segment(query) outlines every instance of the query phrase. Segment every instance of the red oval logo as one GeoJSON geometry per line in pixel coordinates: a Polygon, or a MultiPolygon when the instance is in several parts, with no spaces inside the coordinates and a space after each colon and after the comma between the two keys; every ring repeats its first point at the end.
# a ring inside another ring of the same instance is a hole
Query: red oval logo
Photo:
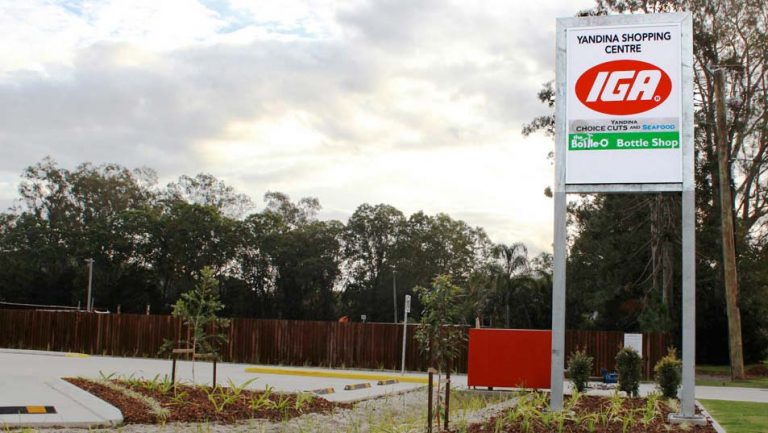
{"type": "Polygon", "coordinates": [[[576,82],[575,90],[578,98],[585,106],[601,113],[615,115],[628,115],[641,113],[652,109],[662,104],[671,93],[672,83],[667,73],[653,64],[636,60],[617,60],[599,64],[585,71],[576,82]]]}

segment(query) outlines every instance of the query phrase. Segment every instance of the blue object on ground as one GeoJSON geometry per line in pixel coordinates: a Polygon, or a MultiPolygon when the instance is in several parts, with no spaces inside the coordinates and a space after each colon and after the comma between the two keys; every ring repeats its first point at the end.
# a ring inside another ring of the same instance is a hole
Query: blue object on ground
{"type": "Polygon", "coordinates": [[[600,368],[600,372],[603,378],[603,382],[607,384],[616,383],[618,382],[618,374],[615,372],[609,372],[604,368],[600,368]]]}

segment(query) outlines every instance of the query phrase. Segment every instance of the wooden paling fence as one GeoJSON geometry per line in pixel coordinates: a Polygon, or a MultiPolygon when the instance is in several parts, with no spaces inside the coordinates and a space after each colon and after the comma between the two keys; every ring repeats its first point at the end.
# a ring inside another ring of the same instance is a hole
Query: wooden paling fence
{"type": "MultiPolygon", "coordinates": [[[[341,368],[400,369],[403,325],[382,323],[341,323],[335,322],[247,319],[238,318],[231,320],[227,333],[228,341],[220,352],[225,362],[319,366],[341,368]]],[[[165,339],[176,340],[186,337],[188,330],[181,320],[168,315],[104,314],[64,311],[0,310],[0,347],[22,349],[46,350],[126,357],[158,357],[158,350],[165,339]]],[[[601,367],[612,369],[615,365],[614,357],[623,340],[623,333],[600,331],[566,331],[566,354],[583,347],[594,359],[595,376],[601,367]]],[[[644,375],[651,378],[653,365],[664,355],[671,340],[667,334],[646,334],[644,340],[644,375]]],[[[408,324],[406,363],[406,369],[413,371],[427,371],[427,359],[419,352],[414,336],[417,326],[408,324]]],[[[456,367],[459,372],[466,372],[467,348],[465,344],[456,367]]]]}
{"type": "MultiPolygon", "coordinates": [[[[568,330],[565,336],[565,343],[566,363],[570,352],[584,348],[588,354],[594,358],[593,365],[593,375],[599,375],[599,369],[604,368],[608,370],[613,370],[616,364],[615,359],[616,354],[623,345],[625,333],[617,331],[582,331],[568,330]]],[[[658,361],[667,354],[667,348],[674,344],[670,335],[665,333],[649,333],[643,335],[643,363],[642,372],[645,379],[653,379],[653,368],[658,361]]]]}

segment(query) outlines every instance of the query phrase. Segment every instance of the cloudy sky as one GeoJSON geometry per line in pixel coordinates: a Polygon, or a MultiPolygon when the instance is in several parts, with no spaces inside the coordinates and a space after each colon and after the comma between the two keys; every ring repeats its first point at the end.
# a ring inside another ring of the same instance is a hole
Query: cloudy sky
{"type": "Polygon", "coordinates": [[[521,125],[547,110],[535,98],[540,85],[554,77],[554,18],[571,15],[593,4],[592,0],[486,0],[397,0],[353,1],[315,0],[60,0],[0,0],[0,209],[12,206],[21,170],[48,155],[69,169],[84,161],[156,168],[163,184],[182,174],[212,173],[258,201],[267,190],[283,191],[295,198],[317,196],[323,206],[322,218],[346,219],[360,203],[388,203],[406,212],[444,212],[486,229],[494,242],[524,241],[533,252],[550,250],[552,202],[542,194],[554,174],[546,155],[553,146],[545,136],[522,137],[521,125]]]}

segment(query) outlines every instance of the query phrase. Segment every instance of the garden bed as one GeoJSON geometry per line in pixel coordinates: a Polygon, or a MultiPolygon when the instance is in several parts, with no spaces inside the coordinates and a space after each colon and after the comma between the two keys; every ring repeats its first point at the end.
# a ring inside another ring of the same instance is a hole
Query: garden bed
{"type": "Polygon", "coordinates": [[[185,384],[176,384],[175,388],[166,380],[121,380],[113,379],[93,380],[81,378],[67,378],[66,380],[117,407],[123,414],[124,422],[128,424],[153,424],[169,422],[206,422],[231,423],[251,419],[267,419],[273,421],[290,419],[309,413],[330,413],[339,408],[351,408],[349,404],[331,402],[308,393],[296,394],[278,393],[270,390],[262,391],[250,391],[237,386],[211,388],[207,386],[193,386],[185,384]]]}
{"type": "Polygon", "coordinates": [[[676,402],[668,402],[655,395],[647,398],[623,398],[617,394],[612,397],[605,397],[581,395],[566,398],[564,411],[557,413],[548,411],[548,394],[532,393],[521,397],[516,406],[504,411],[485,422],[471,425],[466,431],[470,433],[548,433],[556,432],[573,433],[717,433],[713,426],[673,425],[666,422],[668,415],[677,411],[676,402]]]}

